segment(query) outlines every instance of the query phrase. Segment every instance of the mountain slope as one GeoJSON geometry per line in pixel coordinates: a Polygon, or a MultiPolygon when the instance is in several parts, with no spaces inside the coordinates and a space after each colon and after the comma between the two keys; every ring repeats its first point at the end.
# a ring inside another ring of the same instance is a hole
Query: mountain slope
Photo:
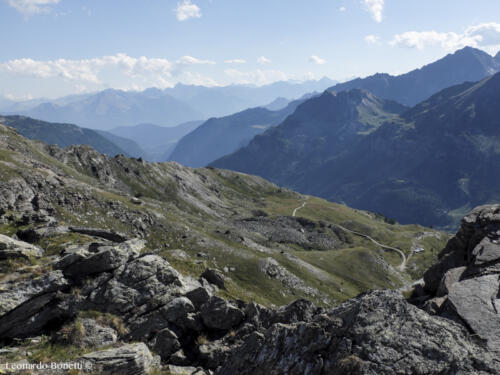
{"type": "MultiPolygon", "coordinates": [[[[16,234],[45,248],[50,244],[48,255],[59,253],[60,246],[68,237],[86,242],[86,235],[101,235],[107,238],[140,237],[147,241],[147,248],[166,258],[187,275],[197,276],[207,267],[216,268],[232,279],[226,282],[227,292],[238,298],[255,300],[267,304],[287,303],[301,295],[321,303],[343,300],[375,286],[395,288],[420,277],[446,239],[444,234],[418,226],[401,226],[388,223],[382,216],[359,211],[282,189],[258,177],[211,169],[194,170],[175,163],[149,163],[121,156],[110,158],[100,154],[87,146],[72,146],[64,150],[24,139],[9,128],[0,127],[0,234],[16,234]],[[352,234],[348,230],[364,233],[385,246],[400,249],[407,261],[402,267],[403,256],[394,250],[380,251],[380,246],[364,237],[352,234]],[[416,246],[425,247],[424,253],[408,258],[416,246]],[[68,228],[83,228],[75,233],[68,233],[68,228]],[[361,265],[366,271],[353,272],[361,265]],[[88,227],[102,230],[90,231],[88,227]],[[122,235],[113,235],[109,230],[122,235]]],[[[0,260],[0,267],[9,267],[9,263],[0,260]]]]}
{"type": "Polygon", "coordinates": [[[382,100],[365,91],[359,90],[338,93],[327,91],[320,96],[309,100],[299,106],[296,111],[281,124],[254,138],[249,145],[235,152],[212,163],[213,166],[231,169],[258,175],[287,186],[294,186],[297,178],[310,169],[327,162],[330,158],[343,152],[354,146],[362,138],[373,131],[382,123],[396,117],[406,108],[398,103],[382,100]]]}
{"type": "MultiPolygon", "coordinates": [[[[328,138],[330,130],[334,125],[333,120],[329,120],[330,127],[322,128],[313,121],[314,116],[326,116],[334,107],[325,106],[306,112],[304,124],[310,124],[308,131],[295,132],[295,125],[289,119],[276,128],[256,138],[245,148],[214,163],[212,165],[256,174],[288,187],[360,208],[382,213],[403,223],[416,222],[427,225],[455,228],[461,216],[471,207],[500,199],[497,187],[500,182],[500,114],[498,104],[500,100],[500,72],[478,83],[466,83],[446,89],[383,124],[347,147],[337,147],[341,138],[328,138]]],[[[334,116],[341,116],[348,107],[337,108],[334,116]]],[[[350,121],[341,118],[339,126],[349,127],[350,121]]]]}
{"type": "Polygon", "coordinates": [[[125,151],[126,155],[137,158],[141,157],[148,161],[150,157],[147,152],[142,149],[136,142],[129,138],[121,137],[106,131],[94,130],[95,132],[99,134],[113,143],[121,149],[125,151]]]}
{"type": "Polygon", "coordinates": [[[192,167],[202,167],[207,165],[211,162],[244,146],[256,135],[260,134],[270,127],[278,124],[294,111],[303,100],[298,100],[290,103],[283,109],[278,111],[273,111],[260,107],[250,109],[222,118],[214,118],[210,119],[194,130],[182,138],[178,143],[170,155],[168,160],[176,161],[184,165],[192,167]]]}
{"type": "Polygon", "coordinates": [[[128,153],[111,140],[95,131],[90,129],[81,128],[72,124],[63,124],[46,122],[22,116],[0,116],[0,123],[13,127],[21,134],[27,138],[41,141],[50,144],[55,144],[61,147],[67,147],[73,145],[86,144],[105,154],[112,156],[119,154],[133,155],[128,153]]]}
{"type": "Polygon", "coordinates": [[[470,47],[466,47],[433,63],[399,76],[392,76],[388,74],[378,74],[365,78],[360,78],[333,86],[330,90],[341,91],[353,89],[366,89],[381,98],[394,100],[406,105],[412,106],[426,99],[439,91],[448,87],[468,81],[478,81],[490,75],[500,71],[500,62],[497,55],[496,60],[486,52],[470,47]]]}
{"type": "Polygon", "coordinates": [[[139,144],[146,152],[144,158],[149,161],[163,161],[167,159],[177,143],[181,138],[201,125],[203,121],[193,121],[170,127],[166,127],[153,124],[141,124],[133,126],[123,127],[118,127],[110,130],[110,133],[133,140],[139,144]]]}

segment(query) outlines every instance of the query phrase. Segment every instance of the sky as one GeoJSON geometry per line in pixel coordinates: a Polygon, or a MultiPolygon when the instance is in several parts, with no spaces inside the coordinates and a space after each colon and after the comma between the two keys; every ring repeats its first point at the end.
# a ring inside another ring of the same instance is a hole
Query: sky
{"type": "Polygon", "coordinates": [[[15,100],[57,97],[112,88],[127,90],[142,90],[150,87],[167,88],[179,83],[202,85],[254,84],[261,85],[276,81],[318,79],[325,76],[339,81],[380,72],[400,74],[422,66],[467,45],[495,54],[500,50],[500,1],[496,0],[147,0],[0,0],[0,95],[15,100]]]}

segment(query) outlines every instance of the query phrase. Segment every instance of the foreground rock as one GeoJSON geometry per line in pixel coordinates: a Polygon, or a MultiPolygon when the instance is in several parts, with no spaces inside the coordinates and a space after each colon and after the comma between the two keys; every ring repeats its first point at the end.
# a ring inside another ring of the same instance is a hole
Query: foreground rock
{"type": "Polygon", "coordinates": [[[239,374],[368,374],[400,374],[485,373],[496,373],[500,370],[494,356],[487,352],[470,337],[464,327],[447,320],[431,317],[425,312],[407,303],[398,293],[389,291],[378,291],[365,294],[331,310],[315,314],[309,320],[292,323],[276,323],[266,330],[254,331],[244,337],[239,346],[232,350],[217,373],[222,375],[239,374]]]}
{"type": "Polygon", "coordinates": [[[500,205],[478,207],[464,218],[460,229],[456,236],[450,240],[446,247],[439,255],[439,262],[426,272],[424,276],[426,290],[433,298],[426,302],[426,306],[430,311],[466,324],[476,336],[485,341],[489,350],[499,353],[500,349],[500,300],[499,290],[500,286],[500,205]]]}
{"type": "Polygon", "coordinates": [[[118,348],[95,352],[83,356],[81,359],[84,368],[89,370],[94,373],[115,375],[113,374],[134,375],[147,375],[153,368],[159,364],[155,359],[145,344],[141,343],[125,345],[118,348]]]}
{"type": "Polygon", "coordinates": [[[0,282],[0,302],[5,302],[0,311],[0,340],[8,344],[27,337],[50,333],[54,340],[94,351],[79,358],[93,371],[105,374],[146,374],[156,368],[174,373],[233,375],[288,374],[499,374],[500,321],[497,313],[500,270],[497,243],[500,232],[500,206],[487,206],[479,209],[467,216],[461,229],[440,256],[440,262],[425,274],[428,299],[423,306],[437,316],[409,303],[396,291],[374,291],[363,294],[337,307],[324,310],[303,299],[275,309],[241,301],[230,301],[216,296],[218,279],[206,272],[198,279],[182,276],[161,256],[144,253],[144,240],[134,239],[122,242],[70,247],[52,265],[54,271],[33,280],[12,279],[0,282]],[[105,345],[113,345],[112,349],[98,349],[105,345]],[[72,338],[72,332],[78,333],[78,338],[72,338]],[[81,317],[89,313],[93,318],[81,317]]]}
{"type": "Polygon", "coordinates": [[[9,237],[4,235],[0,235],[0,260],[7,259],[21,258],[40,257],[43,255],[43,251],[39,248],[26,242],[15,240],[9,237]]]}

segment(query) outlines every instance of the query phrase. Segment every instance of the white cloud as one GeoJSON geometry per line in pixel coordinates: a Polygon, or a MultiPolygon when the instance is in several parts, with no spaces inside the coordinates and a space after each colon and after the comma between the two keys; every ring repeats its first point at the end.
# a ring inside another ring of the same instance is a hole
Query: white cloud
{"type": "Polygon", "coordinates": [[[182,22],[191,18],[201,18],[202,15],[201,10],[197,5],[192,3],[191,0],[183,0],[183,1],[177,4],[177,8],[175,10],[177,19],[182,22]]]}
{"type": "Polygon", "coordinates": [[[345,12],[346,11],[346,7],[343,6],[339,8],[340,13],[341,12],[345,12]]]}
{"type": "Polygon", "coordinates": [[[483,23],[476,25],[467,27],[462,33],[450,32],[424,31],[419,32],[415,31],[411,31],[395,35],[390,44],[394,46],[422,49],[428,46],[438,46],[446,50],[455,50],[466,46],[486,48],[500,44],[500,24],[496,23],[483,23]]]}
{"type": "Polygon", "coordinates": [[[366,8],[370,13],[375,21],[380,23],[382,20],[384,5],[384,0],[364,0],[364,4],[366,8]]]}
{"type": "Polygon", "coordinates": [[[265,64],[272,63],[270,62],[272,61],[267,58],[263,56],[260,56],[257,60],[258,63],[261,64],[265,64]]]}
{"type": "Polygon", "coordinates": [[[34,14],[39,13],[46,13],[50,11],[50,5],[58,4],[61,0],[8,0],[8,4],[15,9],[20,12],[26,15],[34,14]]]}
{"type": "Polygon", "coordinates": [[[18,59],[0,62],[0,75],[6,75],[12,77],[24,77],[31,78],[34,85],[44,85],[61,84],[81,92],[101,89],[111,87],[126,90],[140,90],[150,87],[164,88],[173,86],[177,82],[183,82],[187,84],[210,86],[219,85],[216,81],[210,77],[204,76],[197,72],[189,69],[201,64],[216,64],[209,60],[201,60],[191,56],[184,56],[173,62],[163,58],[133,57],[123,54],[105,56],[80,60],[60,59],[41,61],[28,58],[18,59]]]}
{"type": "Polygon", "coordinates": [[[366,43],[371,44],[379,44],[380,42],[380,37],[379,37],[375,35],[366,35],[364,39],[366,43]]]}
{"type": "Polygon", "coordinates": [[[245,64],[246,62],[246,60],[242,59],[232,59],[228,60],[225,60],[224,63],[229,64],[245,64]]]}
{"type": "Polygon", "coordinates": [[[191,56],[184,56],[177,60],[177,64],[184,65],[206,64],[211,64],[211,65],[215,64],[215,62],[210,60],[201,60],[191,56]]]}
{"type": "Polygon", "coordinates": [[[314,55],[309,58],[309,62],[320,65],[322,65],[326,63],[326,60],[323,59],[315,55],[314,55]]]}
{"type": "Polygon", "coordinates": [[[248,84],[263,85],[278,81],[288,80],[289,77],[283,72],[278,70],[263,70],[259,69],[251,71],[241,71],[234,69],[228,69],[223,72],[229,77],[230,77],[233,83],[242,84],[248,84]]]}
{"type": "Polygon", "coordinates": [[[121,75],[123,81],[130,82],[131,87],[135,84],[143,84],[147,86],[171,86],[170,80],[177,65],[172,63],[166,59],[141,57],[136,58],[123,54],[118,54],[99,58],[76,60],[61,59],[44,61],[39,61],[27,58],[12,60],[0,63],[0,72],[15,76],[23,76],[38,79],[55,79],[71,83],[76,87],[85,87],[89,84],[98,85],[105,85],[100,73],[112,71],[116,75],[121,75]]]}

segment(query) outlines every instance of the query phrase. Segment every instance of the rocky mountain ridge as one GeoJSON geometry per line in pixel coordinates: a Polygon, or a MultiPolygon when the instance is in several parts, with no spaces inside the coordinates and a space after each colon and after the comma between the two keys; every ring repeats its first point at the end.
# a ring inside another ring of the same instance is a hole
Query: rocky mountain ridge
{"type": "Polygon", "coordinates": [[[494,57],[483,51],[470,47],[466,47],[432,63],[404,74],[396,76],[380,73],[364,78],[360,78],[332,86],[330,90],[339,92],[354,89],[366,89],[381,98],[393,100],[408,106],[413,106],[445,88],[466,82],[473,82],[481,80],[500,71],[500,66],[498,55],[494,57]]]}

